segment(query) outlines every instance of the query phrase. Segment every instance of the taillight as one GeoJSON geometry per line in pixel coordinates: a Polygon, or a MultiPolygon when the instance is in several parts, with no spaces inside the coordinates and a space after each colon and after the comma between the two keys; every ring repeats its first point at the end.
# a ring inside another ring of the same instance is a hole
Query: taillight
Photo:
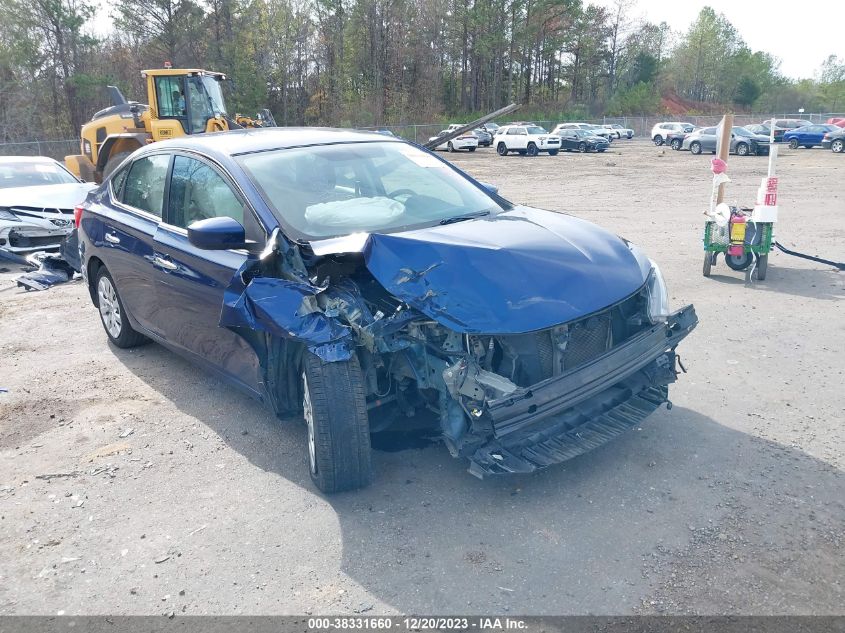
{"type": "Polygon", "coordinates": [[[75,228],[79,229],[81,222],[81,217],[83,210],[83,206],[76,206],[74,209],[74,220],[75,228]]]}

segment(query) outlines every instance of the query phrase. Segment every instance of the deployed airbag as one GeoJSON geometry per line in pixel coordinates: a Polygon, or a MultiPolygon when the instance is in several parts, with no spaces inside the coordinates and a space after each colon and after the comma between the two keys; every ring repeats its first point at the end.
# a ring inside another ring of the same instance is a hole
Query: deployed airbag
{"type": "Polygon", "coordinates": [[[404,213],[405,208],[402,203],[387,197],[360,197],[352,199],[327,202],[315,204],[307,207],[304,214],[305,219],[316,232],[323,228],[357,228],[361,226],[379,227],[388,225],[396,218],[404,213]]]}

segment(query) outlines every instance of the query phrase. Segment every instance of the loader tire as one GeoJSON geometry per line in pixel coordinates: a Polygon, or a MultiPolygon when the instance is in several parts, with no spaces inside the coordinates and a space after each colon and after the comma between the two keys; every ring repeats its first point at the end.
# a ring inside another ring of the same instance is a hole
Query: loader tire
{"type": "Polygon", "coordinates": [[[127,157],[133,152],[125,151],[124,152],[120,152],[110,156],[103,170],[103,180],[107,179],[123,161],[127,157]]]}

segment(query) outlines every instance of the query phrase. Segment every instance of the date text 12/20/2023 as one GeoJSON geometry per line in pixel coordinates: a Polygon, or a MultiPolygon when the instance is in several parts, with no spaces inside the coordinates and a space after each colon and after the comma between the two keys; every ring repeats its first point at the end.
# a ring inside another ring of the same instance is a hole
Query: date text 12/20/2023
{"type": "Polygon", "coordinates": [[[465,630],[491,631],[524,630],[528,627],[523,619],[507,617],[486,617],[482,616],[468,617],[436,617],[414,616],[395,617],[375,616],[357,617],[314,617],[308,619],[307,626],[310,631],[359,630],[377,630],[381,631],[398,630],[465,630]]]}

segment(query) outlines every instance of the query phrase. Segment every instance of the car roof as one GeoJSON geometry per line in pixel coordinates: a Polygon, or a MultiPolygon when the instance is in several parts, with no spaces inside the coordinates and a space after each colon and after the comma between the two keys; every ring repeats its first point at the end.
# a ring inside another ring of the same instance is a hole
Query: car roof
{"type": "Polygon", "coordinates": [[[39,156],[0,156],[0,164],[5,164],[12,163],[16,164],[27,163],[36,163],[40,164],[47,163],[55,163],[59,162],[49,157],[39,156]]]}
{"type": "Polygon", "coordinates": [[[158,142],[149,146],[152,149],[181,149],[228,156],[278,149],[297,147],[343,143],[368,142],[406,142],[399,138],[386,136],[377,132],[345,129],[304,127],[300,128],[267,128],[247,129],[180,137],[175,139],[158,142]]]}

